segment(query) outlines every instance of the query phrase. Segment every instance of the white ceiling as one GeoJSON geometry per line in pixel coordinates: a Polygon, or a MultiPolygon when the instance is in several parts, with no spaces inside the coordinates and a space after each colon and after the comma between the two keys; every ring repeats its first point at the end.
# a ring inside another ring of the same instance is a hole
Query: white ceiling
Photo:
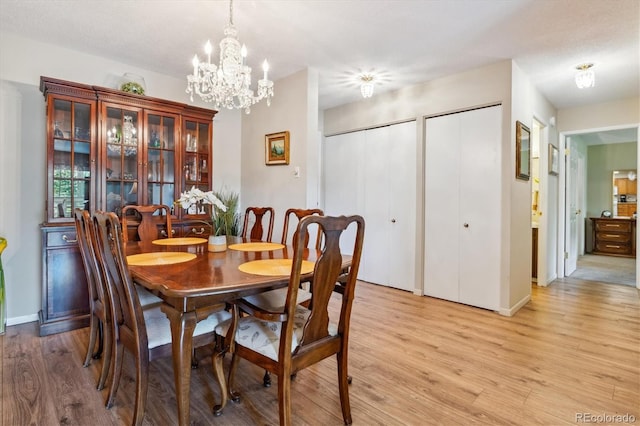
{"type": "MultiPolygon", "coordinates": [[[[319,73],[319,100],[321,109],[362,99],[354,75],[371,70],[380,77],[375,92],[385,92],[511,57],[555,107],[562,108],[640,96],[640,2],[636,0],[268,0],[235,0],[234,19],[241,40],[249,49],[248,63],[258,72],[265,57],[271,64],[270,78],[276,80],[308,67],[316,68],[319,73]],[[579,90],[574,83],[575,65],[584,62],[595,62],[596,88],[579,90]]],[[[94,54],[180,78],[191,72],[191,59],[196,52],[203,58],[202,47],[208,38],[216,45],[222,37],[222,30],[228,19],[228,1],[108,0],[0,0],[0,28],[4,31],[94,54]]]]}

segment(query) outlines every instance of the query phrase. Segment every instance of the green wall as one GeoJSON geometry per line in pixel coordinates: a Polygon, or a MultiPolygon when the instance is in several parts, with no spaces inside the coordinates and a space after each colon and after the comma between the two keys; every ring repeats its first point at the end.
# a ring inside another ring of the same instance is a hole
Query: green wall
{"type": "Polygon", "coordinates": [[[614,170],[620,170],[637,169],[637,142],[610,144],[588,146],[587,151],[587,217],[599,217],[603,210],[612,210],[613,191],[612,186],[612,174],[614,170]]]}

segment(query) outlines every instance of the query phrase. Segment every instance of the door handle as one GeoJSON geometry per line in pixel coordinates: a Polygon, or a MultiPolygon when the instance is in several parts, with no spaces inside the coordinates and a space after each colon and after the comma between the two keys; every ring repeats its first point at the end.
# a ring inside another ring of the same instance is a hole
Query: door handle
{"type": "Polygon", "coordinates": [[[395,219],[391,219],[391,223],[396,223],[396,220],[395,219]]]}
{"type": "Polygon", "coordinates": [[[468,223],[464,223],[463,226],[463,227],[468,228],[469,228],[469,224],[468,223]]]}

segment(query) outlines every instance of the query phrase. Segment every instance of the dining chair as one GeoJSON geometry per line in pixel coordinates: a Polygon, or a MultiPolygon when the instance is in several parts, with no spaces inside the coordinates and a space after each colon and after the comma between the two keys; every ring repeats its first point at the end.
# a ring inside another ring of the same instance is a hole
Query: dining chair
{"type": "Polygon", "coordinates": [[[265,241],[271,242],[272,238],[274,223],[274,209],[270,207],[247,207],[245,212],[243,225],[242,238],[248,238],[252,240],[258,240],[262,241],[264,236],[263,219],[268,216],[267,236],[265,241]],[[250,220],[253,220],[253,225],[249,233],[249,226],[250,220]]]}
{"type": "Polygon", "coordinates": [[[139,224],[136,231],[137,236],[140,241],[151,241],[165,237],[170,239],[175,232],[172,228],[171,212],[169,206],[158,204],[151,205],[127,205],[122,210],[122,225],[124,242],[127,242],[129,238],[128,231],[128,225],[130,220],[134,217],[139,218],[139,224]],[[159,230],[159,226],[165,227],[159,230]]]}
{"type": "MultiPolygon", "coordinates": [[[[249,306],[264,311],[277,312],[283,310],[286,298],[286,288],[280,288],[245,297],[243,300],[245,306],[249,306]]],[[[314,215],[322,216],[324,212],[320,209],[298,209],[292,208],[287,210],[284,217],[283,232],[281,240],[282,244],[287,245],[289,241],[295,241],[296,231],[293,235],[291,240],[288,239],[288,230],[290,225],[296,226],[303,217],[314,215]],[[294,225],[293,221],[294,219],[298,222],[294,225]]],[[[308,303],[311,298],[311,293],[302,287],[298,293],[298,303],[308,303]]],[[[271,387],[270,371],[266,370],[263,379],[263,383],[264,387],[271,387]]],[[[315,244],[317,250],[321,243],[320,233],[318,229],[315,244]]],[[[308,231],[306,231],[304,242],[306,248],[310,240],[308,231]]]]}
{"type": "MultiPolygon", "coordinates": [[[[302,218],[313,215],[323,216],[324,214],[323,210],[319,209],[300,209],[290,208],[285,213],[281,243],[286,245],[290,241],[295,244],[296,240],[296,236],[298,231],[297,225],[302,218]],[[288,232],[290,226],[296,227],[296,230],[289,241],[288,232]],[[298,223],[293,222],[294,220],[298,223]]],[[[315,248],[319,249],[322,242],[320,237],[322,232],[318,229],[315,242],[315,248]]],[[[310,239],[309,231],[305,231],[304,246],[308,247],[310,239]]]]}
{"type": "MultiPolygon", "coordinates": [[[[92,359],[99,359],[105,354],[97,387],[98,391],[104,388],[110,366],[110,361],[112,338],[110,324],[111,318],[105,286],[103,280],[97,253],[97,243],[94,224],[89,212],[79,208],[75,208],[74,213],[78,244],[88,287],[90,318],[89,342],[83,366],[87,368],[92,359]],[[98,349],[93,352],[97,343],[98,349]]],[[[136,285],[140,302],[143,308],[158,306],[162,300],[140,286],[136,285]]]]}
{"type": "MultiPolygon", "coordinates": [[[[136,377],[136,391],[133,416],[133,425],[140,425],[143,421],[147,394],[149,362],[156,358],[170,354],[172,338],[169,320],[158,306],[146,309],[142,308],[130,274],[126,260],[120,221],[115,213],[96,212],[93,219],[97,238],[98,255],[102,265],[103,278],[106,285],[112,320],[112,331],[114,338],[112,349],[112,367],[110,387],[106,405],[108,409],[112,407],[119,387],[125,349],[131,352],[135,359],[136,377]]],[[[225,310],[223,303],[198,323],[193,332],[193,347],[216,343],[215,326],[232,316],[225,310]]]]}
{"type": "Polygon", "coordinates": [[[326,358],[336,355],[338,376],[338,385],[344,423],[352,424],[348,385],[348,351],[350,318],[363,242],[365,222],[361,216],[337,217],[309,216],[302,219],[297,228],[297,236],[284,309],[277,313],[255,310],[243,305],[242,298],[234,303],[233,318],[216,326],[216,333],[225,337],[225,344],[229,344],[233,354],[229,375],[229,393],[234,400],[239,400],[239,395],[234,389],[234,379],[240,357],[278,375],[278,397],[280,425],[292,424],[291,405],[291,375],[326,358]],[[324,242],[314,266],[314,286],[311,302],[308,308],[297,303],[297,295],[301,279],[301,268],[305,252],[305,235],[310,225],[318,225],[324,242]],[[339,276],[343,273],[340,237],[351,223],[356,223],[356,228],[351,265],[345,283],[338,315],[329,311],[329,303],[339,276]],[[239,309],[250,312],[249,316],[239,317],[239,309]]]}
{"type": "Polygon", "coordinates": [[[79,248],[88,286],[90,323],[89,340],[83,366],[88,367],[92,359],[98,359],[102,356],[105,345],[107,357],[103,361],[97,387],[99,390],[103,390],[109,369],[111,346],[110,314],[104,287],[98,274],[98,267],[95,246],[95,236],[92,219],[88,211],[76,207],[74,214],[77,238],[79,248]],[[94,352],[97,343],[99,348],[94,352]]]}

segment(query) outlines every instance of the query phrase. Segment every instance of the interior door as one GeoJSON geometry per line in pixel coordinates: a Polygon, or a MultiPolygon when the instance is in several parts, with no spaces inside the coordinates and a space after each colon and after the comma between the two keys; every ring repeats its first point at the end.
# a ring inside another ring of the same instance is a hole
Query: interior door
{"type": "Polygon", "coordinates": [[[495,310],[499,304],[500,274],[500,248],[501,200],[500,185],[501,107],[497,106],[426,119],[425,162],[425,276],[424,291],[427,295],[495,310]]]}
{"type": "Polygon", "coordinates": [[[578,187],[579,177],[579,159],[576,150],[571,150],[571,139],[567,137],[567,152],[569,153],[566,159],[567,163],[566,184],[566,210],[567,214],[566,221],[565,252],[565,277],[571,274],[577,269],[578,247],[579,236],[578,229],[578,219],[580,214],[579,205],[578,187]]]}
{"type": "Polygon", "coordinates": [[[459,301],[459,264],[460,200],[459,183],[461,170],[460,163],[460,147],[461,119],[459,113],[426,119],[425,127],[426,134],[425,145],[425,234],[424,293],[430,296],[455,301],[459,301]]]}
{"type": "Polygon", "coordinates": [[[368,259],[361,275],[363,280],[380,284],[388,284],[390,280],[389,258],[388,254],[390,250],[390,218],[389,214],[390,190],[388,156],[395,147],[389,137],[389,126],[365,130],[363,185],[363,195],[366,226],[365,235],[366,241],[363,245],[362,257],[368,259]]]}
{"type": "Polygon", "coordinates": [[[501,157],[500,151],[502,111],[500,106],[461,112],[460,138],[461,142],[460,159],[460,220],[457,227],[460,233],[459,250],[459,302],[496,311],[499,307],[500,272],[499,268],[500,262],[501,191],[499,190],[501,183],[500,171],[501,157]]]}
{"type": "Polygon", "coordinates": [[[388,285],[392,287],[410,291],[415,289],[415,278],[416,206],[416,121],[403,123],[389,126],[387,147],[392,147],[384,151],[387,161],[389,184],[389,248],[388,252],[389,278],[388,285]]]}
{"type": "MultiPolygon", "coordinates": [[[[324,173],[323,173],[325,193],[324,212],[328,215],[349,215],[358,214],[363,215],[362,175],[361,164],[363,160],[364,140],[364,132],[354,132],[325,138],[323,155],[324,173]]],[[[340,242],[344,252],[350,252],[353,248],[355,237],[355,226],[351,226],[344,232],[340,242]]],[[[359,278],[364,279],[361,275],[366,266],[367,260],[362,257],[359,272],[359,278]]]]}

